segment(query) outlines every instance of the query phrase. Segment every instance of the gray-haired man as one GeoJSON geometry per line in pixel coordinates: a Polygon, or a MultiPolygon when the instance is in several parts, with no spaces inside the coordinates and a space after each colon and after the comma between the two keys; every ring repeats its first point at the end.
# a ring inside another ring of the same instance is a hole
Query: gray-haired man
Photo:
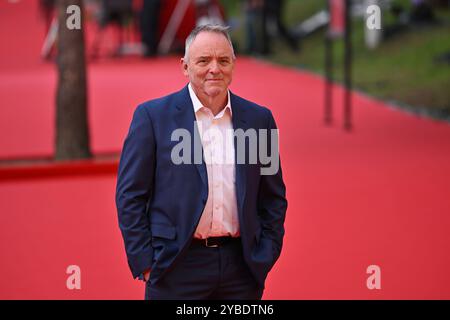
{"type": "Polygon", "coordinates": [[[281,253],[287,204],[280,165],[269,174],[263,172],[268,163],[260,158],[251,160],[248,153],[257,147],[275,155],[279,165],[278,139],[262,139],[257,135],[247,141],[246,148],[239,148],[234,132],[278,132],[270,110],[235,95],[228,90],[232,78],[235,60],[232,44],[225,27],[212,25],[195,28],[186,41],[186,52],[181,61],[183,71],[190,83],[180,91],[142,104],[136,110],[123,149],[119,169],[116,198],[119,220],[130,268],[134,277],[146,279],[146,299],[258,299],[262,297],[266,276],[281,253]],[[179,131],[188,133],[187,145],[191,150],[184,150],[178,154],[174,151],[180,143],[177,139],[179,131]],[[232,161],[223,161],[223,155],[231,155],[232,161]],[[200,150],[200,163],[196,161],[196,150],[200,150]],[[233,143],[224,143],[231,134],[233,143]],[[174,154],[180,156],[174,161],[174,154]],[[178,158],[186,160],[180,163],[178,158]]]}

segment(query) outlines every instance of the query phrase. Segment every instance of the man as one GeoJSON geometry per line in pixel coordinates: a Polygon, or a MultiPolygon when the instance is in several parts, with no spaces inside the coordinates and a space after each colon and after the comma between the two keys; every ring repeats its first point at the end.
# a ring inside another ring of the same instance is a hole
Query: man
{"type": "Polygon", "coordinates": [[[159,20],[161,5],[161,0],[143,0],[142,8],[140,18],[140,26],[142,41],[144,45],[144,57],[152,57],[157,54],[158,40],[158,32],[159,20]]]}
{"type": "Polygon", "coordinates": [[[280,254],[284,232],[284,221],[287,204],[280,166],[267,174],[267,158],[251,159],[257,148],[260,154],[275,154],[272,162],[279,164],[277,139],[262,138],[255,133],[276,132],[276,126],[270,111],[235,95],[228,90],[232,77],[235,59],[232,44],[226,28],[218,25],[204,25],[193,30],[186,41],[185,55],[181,62],[183,71],[190,83],[180,91],[162,98],[147,102],[137,107],[124,145],[119,166],[116,199],[120,227],[124,240],[129,266],[133,275],[146,281],[146,299],[260,299],[263,293],[265,278],[280,254]],[[247,140],[238,139],[234,133],[248,133],[247,140]],[[180,143],[180,137],[187,133],[180,143]],[[225,143],[231,138],[233,143],[225,143]]]}
{"type": "MultiPolygon", "coordinates": [[[[298,40],[285,25],[283,17],[283,9],[285,4],[285,0],[265,0],[264,10],[265,12],[265,41],[271,42],[270,38],[267,34],[268,32],[269,24],[273,23],[277,29],[277,35],[281,38],[285,40],[286,42],[294,52],[298,52],[299,50],[298,40]]],[[[270,42],[267,45],[269,52],[270,50],[270,42]]]]}

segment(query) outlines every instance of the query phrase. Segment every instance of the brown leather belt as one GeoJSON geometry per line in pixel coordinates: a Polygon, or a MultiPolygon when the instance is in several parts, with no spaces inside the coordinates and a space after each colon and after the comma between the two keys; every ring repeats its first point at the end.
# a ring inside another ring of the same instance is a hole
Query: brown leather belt
{"type": "Polygon", "coordinates": [[[240,237],[236,237],[224,236],[222,237],[211,237],[204,239],[200,239],[194,238],[192,242],[193,244],[200,245],[207,247],[212,247],[212,248],[216,247],[220,247],[228,243],[240,241],[240,237]]]}

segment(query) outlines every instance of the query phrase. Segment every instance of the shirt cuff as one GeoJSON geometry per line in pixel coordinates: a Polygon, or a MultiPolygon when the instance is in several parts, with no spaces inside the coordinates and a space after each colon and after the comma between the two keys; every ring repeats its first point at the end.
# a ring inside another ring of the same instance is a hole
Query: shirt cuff
{"type": "Polygon", "coordinates": [[[145,278],[143,273],[141,273],[138,277],[138,279],[145,282],[145,278]]]}

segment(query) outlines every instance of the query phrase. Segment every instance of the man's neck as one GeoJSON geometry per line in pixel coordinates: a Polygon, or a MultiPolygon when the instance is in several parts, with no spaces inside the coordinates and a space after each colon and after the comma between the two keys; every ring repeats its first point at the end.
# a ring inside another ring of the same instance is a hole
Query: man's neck
{"type": "Polygon", "coordinates": [[[227,104],[228,100],[228,91],[225,91],[225,92],[213,97],[205,94],[201,95],[196,93],[197,96],[203,106],[211,110],[214,116],[218,114],[227,104]]]}

